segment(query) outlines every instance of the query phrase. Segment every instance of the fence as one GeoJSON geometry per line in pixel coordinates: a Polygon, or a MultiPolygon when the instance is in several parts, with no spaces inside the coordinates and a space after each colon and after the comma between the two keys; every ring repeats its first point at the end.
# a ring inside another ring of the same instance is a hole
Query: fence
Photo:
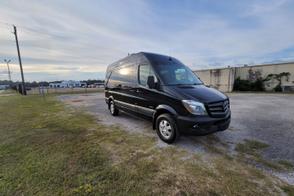
{"type": "Polygon", "coordinates": [[[27,94],[29,95],[46,94],[65,94],[84,93],[88,93],[103,92],[104,90],[104,88],[58,88],[40,87],[35,87],[37,88],[32,88],[29,90],[27,90],[27,94]]]}

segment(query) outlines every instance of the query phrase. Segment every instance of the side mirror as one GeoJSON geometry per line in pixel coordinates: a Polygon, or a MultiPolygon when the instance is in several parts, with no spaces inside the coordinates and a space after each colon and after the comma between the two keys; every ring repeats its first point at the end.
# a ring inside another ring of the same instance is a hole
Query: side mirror
{"type": "Polygon", "coordinates": [[[148,76],[147,80],[147,84],[150,89],[154,89],[156,87],[155,80],[154,76],[148,76]]]}

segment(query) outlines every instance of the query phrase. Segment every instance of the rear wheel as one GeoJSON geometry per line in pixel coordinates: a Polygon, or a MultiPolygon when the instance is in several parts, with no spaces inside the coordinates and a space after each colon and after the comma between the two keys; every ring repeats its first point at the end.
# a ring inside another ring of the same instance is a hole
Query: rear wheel
{"type": "Polygon", "coordinates": [[[111,115],[116,116],[118,115],[119,111],[116,107],[113,100],[111,100],[109,104],[109,108],[111,115]]]}
{"type": "Polygon", "coordinates": [[[174,142],[178,139],[179,135],[178,129],[177,128],[176,123],[173,117],[169,114],[163,114],[159,116],[158,117],[156,121],[156,129],[157,133],[161,140],[169,144],[173,143],[174,142]]]}

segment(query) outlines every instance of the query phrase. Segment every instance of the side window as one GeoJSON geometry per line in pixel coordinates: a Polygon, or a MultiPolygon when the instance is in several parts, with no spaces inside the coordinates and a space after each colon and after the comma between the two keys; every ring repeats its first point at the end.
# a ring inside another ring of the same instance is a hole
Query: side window
{"type": "Polygon", "coordinates": [[[108,83],[107,87],[117,87],[120,85],[126,87],[128,87],[133,86],[133,85],[136,81],[137,80],[136,67],[132,65],[133,66],[130,66],[114,69],[111,74],[108,83]]]}
{"type": "Polygon", "coordinates": [[[118,79],[117,75],[118,75],[116,71],[117,70],[113,70],[110,74],[110,76],[107,83],[107,87],[112,88],[113,88],[118,85],[119,80],[118,82],[117,77],[118,79]]]}
{"type": "Polygon", "coordinates": [[[147,82],[148,76],[154,76],[155,80],[156,83],[157,81],[157,79],[152,68],[151,69],[150,65],[140,65],[139,68],[139,83],[144,86],[147,86],[147,82]]]}

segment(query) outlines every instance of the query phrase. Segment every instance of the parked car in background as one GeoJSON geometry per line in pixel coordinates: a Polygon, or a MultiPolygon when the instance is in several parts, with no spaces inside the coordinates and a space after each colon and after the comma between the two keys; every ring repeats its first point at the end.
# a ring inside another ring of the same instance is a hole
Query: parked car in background
{"type": "Polygon", "coordinates": [[[183,133],[202,135],[225,130],[229,127],[231,115],[229,98],[222,93],[212,88],[206,87],[202,82],[189,68],[173,57],[150,53],[142,52],[130,55],[108,66],[105,81],[105,100],[110,111],[113,116],[117,116],[121,110],[141,116],[152,120],[154,129],[156,129],[158,135],[165,143],[172,143],[183,133]]]}

